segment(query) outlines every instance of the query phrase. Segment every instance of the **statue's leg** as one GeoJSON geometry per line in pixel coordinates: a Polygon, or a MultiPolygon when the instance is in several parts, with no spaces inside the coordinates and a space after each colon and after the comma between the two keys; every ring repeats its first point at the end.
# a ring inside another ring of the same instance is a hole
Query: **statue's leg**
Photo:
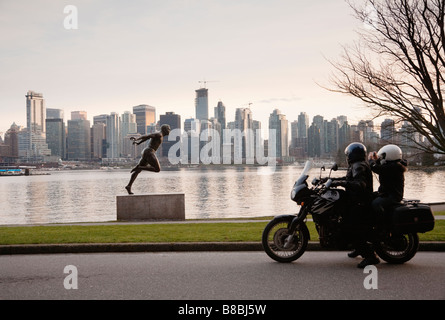
{"type": "Polygon", "coordinates": [[[138,170],[134,171],[131,175],[130,180],[128,184],[125,188],[130,195],[134,193],[131,190],[132,185],[136,179],[138,175],[141,171],[142,170],[138,170]]]}
{"type": "Polygon", "coordinates": [[[134,194],[131,190],[132,185],[136,179],[139,173],[142,171],[141,166],[145,166],[148,163],[146,158],[145,153],[144,153],[137,166],[132,169],[131,171],[131,175],[130,180],[128,184],[125,188],[127,191],[129,195],[134,194]]]}
{"type": "Polygon", "coordinates": [[[160,165],[158,160],[154,152],[153,152],[149,154],[148,153],[146,159],[148,163],[148,165],[143,166],[139,165],[138,164],[137,169],[142,170],[154,172],[160,172],[160,165]]]}

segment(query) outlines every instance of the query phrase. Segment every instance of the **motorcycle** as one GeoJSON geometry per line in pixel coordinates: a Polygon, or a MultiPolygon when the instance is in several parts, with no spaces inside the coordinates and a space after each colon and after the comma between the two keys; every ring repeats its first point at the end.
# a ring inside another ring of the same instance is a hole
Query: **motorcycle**
{"type": "MultiPolygon", "coordinates": [[[[279,262],[293,262],[302,256],[306,250],[310,238],[310,234],[306,222],[310,213],[319,237],[319,241],[322,248],[342,250],[349,248],[351,244],[344,232],[344,201],[346,194],[344,189],[336,187],[331,187],[332,182],[331,175],[332,171],[338,170],[338,166],[334,163],[327,178],[321,178],[321,171],[325,170],[324,165],[321,169],[319,178],[314,178],[310,188],[307,182],[312,165],[312,161],[307,161],[300,176],[296,181],[291,192],[291,199],[297,203],[300,207],[298,214],[279,215],[273,218],[266,226],[262,235],[262,245],[268,256],[279,262]]],[[[428,205],[422,203],[418,200],[404,200],[385,213],[384,219],[374,219],[372,223],[369,240],[378,256],[388,263],[397,264],[405,263],[414,257],[418,250],[419,244],[418,234],[433,230],[435,222],[431,209],[428,205]]],[[[365,210],[372,210],[370,206],[365,210]]]]}

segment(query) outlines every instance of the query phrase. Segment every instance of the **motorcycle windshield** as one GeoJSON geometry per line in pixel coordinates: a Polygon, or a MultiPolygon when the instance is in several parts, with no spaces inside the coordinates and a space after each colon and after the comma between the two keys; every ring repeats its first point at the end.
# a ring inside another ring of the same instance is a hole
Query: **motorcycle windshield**
{"type": "Polygon", "coordinates": [[[303,184],[307,179],[310,171],[312,167],[312,161],[308,160],[309,161],[306,161],[304,168],[300,176],[297,180],[295,184],[298,185],[303,184]]]}

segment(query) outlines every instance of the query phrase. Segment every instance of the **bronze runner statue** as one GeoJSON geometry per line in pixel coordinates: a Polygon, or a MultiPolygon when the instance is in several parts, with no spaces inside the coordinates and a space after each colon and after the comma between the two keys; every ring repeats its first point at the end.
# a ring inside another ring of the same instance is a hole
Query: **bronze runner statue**
{"type": "Polygon", "coordinates": [[[171,130],[169,125],[165,124],[161,126],[161,131],[142,136],[136,139],[135,137],[130,138],[134,144],[138,145],[150,139],[149,146],[142,151],[142,155],[138,165],[131,170],[131,176],[130,180],[128,184],[125,188],[130,196],[132,193],[131,188],[134,182],[141,171],[146,170],[144,171],[160,172],[161,168],[158,160],[156,154],[156,152],[160,145],[162,144],[164,136],[168,136],[171,130]]]}

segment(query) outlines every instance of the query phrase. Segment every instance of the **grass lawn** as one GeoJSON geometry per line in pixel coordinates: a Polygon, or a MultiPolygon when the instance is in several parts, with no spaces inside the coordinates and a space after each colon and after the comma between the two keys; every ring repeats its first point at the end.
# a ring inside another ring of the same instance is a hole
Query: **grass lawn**
{"type": "MultiPolygon", "coordinates": [[[[115,243],[148,242],[154,243],[159,242],[260,242],[263,229],[268,222],[258,222],[225,223],[184,223],[113,225],[109,224],[99,225],[65,225],[41,226],[0,227],[0,245],[27,244],[85,243],[115,243]]],[[[445,220],[436,220],[434,230],[424,234],[419,234],[421,241],[445,241],[445,220]]],[[[313,222],[307,222],[313,242],[319,240],[313,222]]]]}

